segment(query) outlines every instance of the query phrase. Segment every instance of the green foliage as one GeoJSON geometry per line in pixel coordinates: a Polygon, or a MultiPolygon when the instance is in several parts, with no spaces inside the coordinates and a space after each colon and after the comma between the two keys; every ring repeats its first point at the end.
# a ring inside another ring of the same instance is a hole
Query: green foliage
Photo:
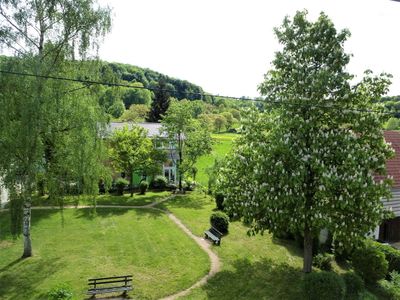
{"type": "Polygon", "coordinates": [[[361,276],[365,282],[373,284],[382,279],[386,276],[388,269],[388,263],[385,258],[385,254],[367,242],[363,245],[354,251],[352,257],[352,264],[355,272],[361,276]]]}
{"type": "Polygon", "coordinates": [[[221,132],[222,128],[223,128],[227,125],[227,121],[225,117],[222,115],[217,115],[214,119],[214,127],[215,129],[218,133],[221,132]]]}
{"type": "Polygon", "coordinates": [[[124,91],[122,96],[122,100],[126,108],[128,108],[132,105],[141,105],[150,106],[152,98],[152,94],[149,90],[141,88],[144,84],[138,82],[136,83],[130,84],[133,86],[140,87],[136,89],[134,88],[128,88],[124,91]]]}
{"type": "Polygon", "coordinates": [[[364,291],[365,287],[364,283],[361,277],[355,273],[353,272],[347,272],[342,275],[342,277],[346,286],[346,299],[358,299],[359,295],[364,291]]]}
{"type": "Polygon", "coordinates": [[[216,229],[222,233],[227,233],[229,230],[229,218],[225,213],[218,211],[213,213],[212,213],[210,217],[210,222],[211,226],[215,227],[216,229]]]}
{"type": "Polygon", "coordinates": [[[149,183],[146,181],[141,181],[139,186],[140,192],[141,195],[145,195],[147,190],[149,186],[149,183]]]}
{"type": "Polygon", "coordinates": [[[305,291],[306,299],[313,300],[322,300],[320,299],[329,300],[339,300],[344,299],[346,291],[346,287],[344,281],[340,276],[335,273],[322,271],[323,272],[318,272],[306,274],[304,280],[304,287],[305,291]]]}
{"type": "Polygon", "coordinates": [[[396,300],[400,299],[400,276],[399,272],[395,271],[394,271],[389,274],[390,278],[390,280],[386,280],[382,281],[380,285],[383,289],[389,300],[396,300]]]}
{"type": "Polygon", "coordinates": [[[183,100],[179,101],[173,100],[162,121],[162,129],[171,144],[175,145],[175,150],[178,157],[174,162],[177,166],[179,179],[179,188],[182,192],[182,182],[183,178],[188,171],[192,170],[198,158],[203,155],[211,152],[211,148],[212,142],[210,132],[196,120],[192,116],[193,108],[191,104],[188,100],[183,100]]]}
{"type": "Polygon", "coordinates": [[[132,126],[130,130],[127,126],[119,130],[115,130],[109,140],[109,155],[114,168],[119,171],[124,172],[131,178],[131,195],[133,195],[133,178],[132,174],[135,172],[150,173],[148,174],[154,173],[155,170],[159,170],[160,164],[164,162],[166,158],[166,154],[160,150],[154,148],[153,144],[150,138],[147,137],[147,132],[143,127],[137,126],[132,126]]]}
{"type": "Polygon", "coordinates": [[[153,188],[161,190],[163,190],[167,187],[168,181],[168,180],[165,176],[161,175],[156,175],[151,184],[153,188]]]}
{"type": "Polygon", "coordinates": [[[124,190],[129,184],[129,183],[126,179],[122,178],[118,178],[115,182],[115,185],[117,189],[117,194],[119,195],[123,195],[124,190]]]}
{"type": "Polygon", "coordinates": [[[215,196],[214,194],[217,209],[222,211],[224,208],[223,201],[224,203],[224,197],[223,193],[217,192],[216,194],[215,192],[215,196]]]}
{"type": "MultiPolygon", "coordinates": [[[[89,63],[85,67],[76,61],[85,60],[89,51],[110,29],[111,24],[110,9],[99,6],[93,0],[66,0],[44,1],[24,0],[16,1],[0,0],[2,19],[0,26],[0,48],[16,55],[1,62],[1,67],[10,71],[30,73],[38,77],[0,76],[0,131],[2,135],[0,146],[0,173],[4,182],[9,186],[14,186],[18,183],[24,202],[29,203],[38,170],[44,170],[50,195],[63,194],[70,183],[76,183],[81,190],[95,192],[102,169],[100,165],[102,158],[100,133],[104,127],[105,120],[92,89],[83,90],[81,84],[65,81],[45,79],[39,76],[48,76],[96,79],[97,74],[90,69],[96,63],[89,63]]],[[[24,227],[24,258],[32,255],[30,239],[30,211],[28,208],[23,221],[24,227]]]]}
{"type": "Polygon", "coordinates": [[[313,261],[313,266],[320,268],[322,270],[327,271],[331,271],[332,269],[333,255],[328,253],[321,253],[314,256],[313,261]]]}
{"type": "Polygon", "coordinates": [[[377,249],[385,254],[385,259],[387,260],[388,264],[388,272],[390,272],[395,271],[400,272],[400,251],[396,249],[389,245],[378,243],[380,242],[375,242],[371,243],[373,247],[377,248],[377,249]]]}
{"type": "Polygon", "coordinates": [[[139,122],[143,122],[146,118],[150,110],[150,109],[147,105],[141,104],[134,104],[129,107],[129,109],[125,111],[121,118],[121,120],[126,121],[139,122]]]}
{"type": "Polygon", "coordinates": [[[122,116],[125,110],[125,107],[123,102],[121,101],[117,101],[111,105],[107,110],[107,112],[115,118],[118,118],[122,116]]]}
{"type": "Polygon", "coordinates": [[[53,288],[48,294],[48,299],[51,300],[68,300],[73,298],[73,294],[72,289],[70,285],[63,283],[65,284],[60,284],[53,288]]]}
{"type": "MultiPolygon", "coordinates": [[[[370,109],[379,110],[373,101],[388,91],[390,80],[388,75],[373,76],[369,71],[359,84],[351,85],[352,76],[345,71],[350,58],[344,51],[344,43],[349,36],[348,30],[337,31],[330,19],[323,12],[315,22],[308,21],[306,12],[297,12],[293,19],[285,18],[281,26],[275,29],[275,34],[284,48],[276,54],[272,68],[265,76],[265,80],[258,88],[265,97],[266,112],[257,112],[254,108],[245,112],[247,119],[242,121],[242,134],[235,142],[231,155],[227,157],[219,177],[219,190],[225,194],[225,210],[234,216],[242,217],[251,224],[250,233],[275,232],[287,231],[303,233],[310,244],[312,235],[324,228],[328,229],[340,247],[348,247],[359,242],[381,222],[384,212],[380,198],[390,196],[391,180],[375,182],[372,174],[384,174],[386,160],[393,156],[393,150],[384,140],[381,125],[387,116],[377,113],[361,113],[360,110],[370,109]]],[[[305,260],[304,271],[308,273],[311,269],[311,260],[305,260]]],[[[311,247],[306,247],[305,256],[310,257],[311,247]]]]}
{"type": "Polygon", "coordinates": [[[386,125],[386,129],[389,130],[396,130],[400,129],[400,120],[396,118],[391,118],[387,121],[386,125]]]}

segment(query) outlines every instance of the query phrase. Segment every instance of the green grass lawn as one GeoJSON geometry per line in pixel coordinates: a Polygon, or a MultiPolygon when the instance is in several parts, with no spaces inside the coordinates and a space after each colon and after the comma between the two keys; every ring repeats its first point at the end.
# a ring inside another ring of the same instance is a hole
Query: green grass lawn
{"type": "Polygon", "coordinates": [[[207,168],[211,167],[213,165],[216,158],[222,158],[229,152],[232,147],[233,140],[239,136],[238,134],[228,133],[223,133],[219,134],[211,134],[214,141],[213,149],[211,153],[203,156],[199,158],[195,166],[197,167],[198,171],[196,177],[196,181],[203,185],[203,186],[207,186],[208,182],[207,168]]]}
{"type": "Polygon", "coordinates": [[[134,291],[129,294],[136,299],[156,299],[174,293],[190,286],[209,271],[209,259],[201,249],[161,212],[149,209],[123,209],[97,208],[96,213],[91,209],[86,209],[64,209],[62,214],[60,210],[33,210],[32,215],[32,237],[34,256],[24,260],[19,259],[22,253],[22,238],[13,240],[9,232],[9,217],[7,212],[0,213],[0,299],[45,299],[49,290],[60,283],[66,283],[72,286],[76,299],[84,299],[88,278],[133,274],[134,291]]]}
{"type": "MultiPolygon", "coordinates": [[[[276,239],[267,233],[250,237],[247,234],[247,227],[239,222],[230,222],[229,234],[223,237],[220,247],[216,246],[213,248],[221,259],[223,264],[221,272],[216,274],[205,286],[196,289],[183,299],[304,299],[302,284],[303,275],[302,270],[302,251],[291,241],[276,239]]],[[[199,192],[195,192],[181,196],[160,205],[171,211],[198,236],[203,236],[204,230],[209,228],[209,218],[215,207],[214,199],[199,192]]],[[[335,271],[343,272],[335,263],[335,271]]],[[[379,296],[378,299],[385,299],[379,296]]]]}
{"type": "MultiPolygon", "coordinates": [[[[129,193],[126,193],[122,196],[117,196],[109,194],[99,195],[95,197],[86,195],[80,196],[68,196],[64,197],[64,206],[71,205],[93,205],[95,198],[98,205],[111,205],[134,206],[140,206],[148,204],[159,201],[164,198],[169,196],[171,193],[167,191],[158,192],[150,191],[145,194],[146,195],[141,195],[136,192],[132,198],[129,193]]],[[[46,196],[42,197],[34,197],[32,201],[33,206],[57,206],[60,204],[56,202],[58,201],[51,200],[46,196]]]]}

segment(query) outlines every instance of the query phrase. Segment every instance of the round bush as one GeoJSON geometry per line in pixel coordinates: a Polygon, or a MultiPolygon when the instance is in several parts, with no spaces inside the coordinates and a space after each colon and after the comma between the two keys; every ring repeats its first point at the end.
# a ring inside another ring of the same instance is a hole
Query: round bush
{"type": "Polygon", "coordinates": [[[313,259],[313,264],[316,268],[317,267],[322,270],[328,271],[332,270],[333,255],[332,254],[324,253],[322,254],[317,254],[313,259]]]}
{"type": "Polygon", "coordinates": [[[341,300],[345,298],[346,287],[344,282],[342,278],[335,273],[322,271],[324,272],[315,272],[307,274],[306,275],[304,280],[305,298],[311,300],[321,300],[319,299],[328,300],[341,300]]]}
{"type": "Polygon", "coordinates": [[[229,228],[229,218],[225,213],[221,212],[215,212],[211,215],[210,220],[211,226],[215,227],[216,229],[222,233],[227,233],[229,228]]]}
{"type": "Polygon", "coordinates": [[[141,195],[145,195],[145,194],[147,190],[149,185],[147,181],[143,180],[144,181],[141,181],[139,186],[140,192],[141,195]]]}
{"type": "Polygon", "coordinates": [[[362,247],[355,249],[352,256],[352,264],[355,271],[358,274],[363,278],[366,283],[375,283],[379,280],[385,278],[388,268],[388,263],[385,258],[385,254],[373,246],[369,243],[365,243],[362,247]]]}
{"type": "Polygon", "coordinates": [[[153,179],[152,184],[153,188],[158,189],[164,189],[166,188],[168,183],[168,179],[164,176],[160,175],[158,175],[153,179]]]}
{"type": "Polygon", "coordinates": [[[124,190],[127,185],[128,187],[129,182],[125,179],[123,178],[119,178],[115,181],[115,185],[117,189],[117,194],[119,195],[123,195],[124,190]]]}
{"type": "Polygon", "coordinates": [[[224,195],[222,193],[218,192],[216,193],[215,194],[215,198],[216,206],[218,210],[223,210],[224,208],[223,201],[224,203],[224,195]]]}
{"type": "Polygon", "coordinates": [[[347,298],[352,299],[357,299],[358,296],[363,292],[365,288],[364,283],[361,277],[355,273],[353,272],[347,272],[342,276],[346,286],[346,292],[347,298]]]}
{"type": "Polygon", "coordinates": [[[372,242],[373,246],[385,254],[385,257],[388,263],[388,273],[395,271],[400,272],[400,251],[390,246],[391,245],[382,244],[378,242],[372,242]]]}

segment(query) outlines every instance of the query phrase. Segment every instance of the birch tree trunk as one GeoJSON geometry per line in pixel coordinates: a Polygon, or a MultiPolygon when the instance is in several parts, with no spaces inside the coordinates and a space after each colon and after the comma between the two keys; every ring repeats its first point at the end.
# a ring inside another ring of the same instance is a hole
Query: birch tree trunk
{"type": "Polygon", "coordinates": [[[23,226],[22,230],[23,232],[24,248],[22,258],[32,257],[32,248],[30,232],[31,218],[31,201],[30,197],[29,197],[25,199],[23,209],[23,226]]]}

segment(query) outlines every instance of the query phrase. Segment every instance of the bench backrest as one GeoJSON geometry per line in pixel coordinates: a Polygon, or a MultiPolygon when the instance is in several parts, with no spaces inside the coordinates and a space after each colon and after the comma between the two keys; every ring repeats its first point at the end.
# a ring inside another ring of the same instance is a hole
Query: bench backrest
{"type": "Polygon", "coordinates": [[[211,227],[209,231],[213,234],[219,238],[223,237],[222,236],[222,233],[215,228],[213,227],[211,227]]]}
{"type": "Polygon", "coordinates": [[[88,279],[88,285],[90,285],[94,286],[94,288],[99,285],[107,284],[124,283],[126,287],[128,284],[128,283],[132,282],[132,275],[127,275],[125,276],[120,276],[108,277],[100,278],[88,279]]]}

